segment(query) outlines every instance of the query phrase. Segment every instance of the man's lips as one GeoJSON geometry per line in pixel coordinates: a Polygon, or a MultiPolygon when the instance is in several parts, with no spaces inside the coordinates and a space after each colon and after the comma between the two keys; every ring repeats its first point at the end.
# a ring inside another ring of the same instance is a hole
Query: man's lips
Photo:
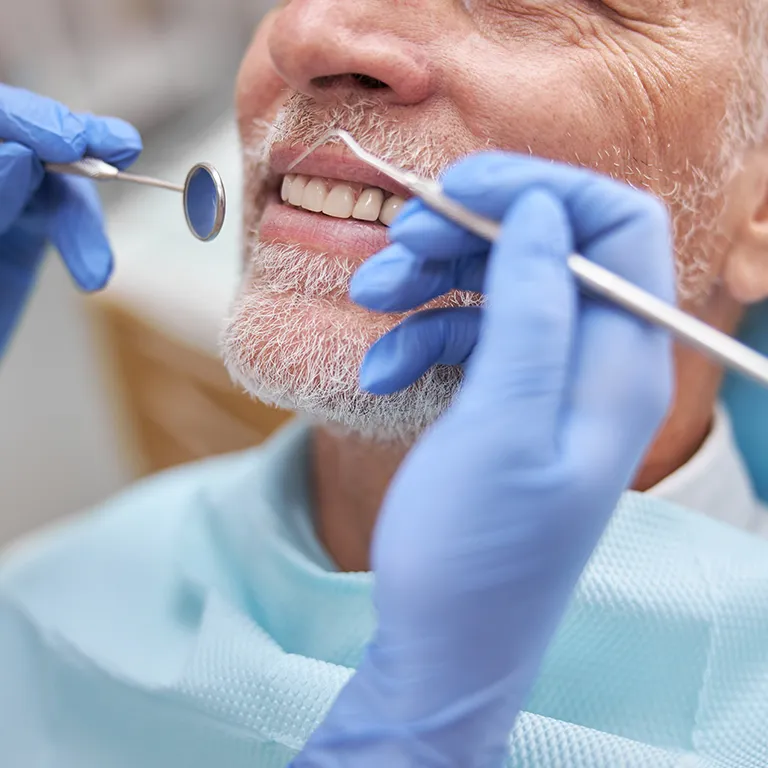
{"type": "MultiPolygon", "coordinates": [[[[301,246],[314,251],[342,255],[348,258],[364,260],[388,245],[387,228],[378,222],[366,222],[351,218],[340,219],[320,213],[309,212],[282,202],[279,193],[279,188],[290,167],[308,148],[304,145],[277,144],[272,150],[270,158],[271,193],[263,213],[259,227],[259,237],[262,242],[275,242],[301,246]]],[[[371,187],[379,188],[387,194],[407,198],[411,196],[406,189],[353,156],[346,147],[333,145],[319,148],[295,167],[290,169],[290,173],[310,177],[346,183],[360,189],[371,187]]]]}

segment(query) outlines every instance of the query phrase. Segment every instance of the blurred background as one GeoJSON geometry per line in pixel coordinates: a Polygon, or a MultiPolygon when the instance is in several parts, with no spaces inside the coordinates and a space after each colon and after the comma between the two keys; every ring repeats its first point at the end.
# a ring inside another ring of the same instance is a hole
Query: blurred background
{"type": "Polygon", "coordinates": [[[229,199],[227,224],[214,244],[197,243],[187,232],[178,194],[121,184],[100,185],[117,263],[111,287],[96,298],[78,295],[57,258],[48,259],[37,290],[0,371],[0,546],[32,529],[94,505],[138,477],[173,464],[259,443],[285,416],[252,402],[230,385],[216,354],[217,337],[239,276],[240,151],[233,121],[232,98],[235,73],[258,20],[273,3],[265,0],[28,0],[4,3],[0,28],[0,81],[46,94],[76,109],[119,116],[137,125],[147,147],[135,170],[181,183],[190,167],[200,160],[214,163],[223,176],[229,199]]]}

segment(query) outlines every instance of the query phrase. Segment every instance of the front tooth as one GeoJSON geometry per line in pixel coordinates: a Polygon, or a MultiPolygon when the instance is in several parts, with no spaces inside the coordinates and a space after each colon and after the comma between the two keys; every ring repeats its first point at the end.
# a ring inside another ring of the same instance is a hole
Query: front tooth
{"type": "Polygon", "coordinates": [[[379,219],[385,226],[390,226],[396,217],[405,202],[404,198],[397,196],[392,196],[385,201],[382,207],[379,219]]]}
{"type": "Polygon", "coordinates": [[[291,184],[289,199],[289,204],[296,206],[301,206],[303,197],[304,190],[309,180],[308,177],[300,175],[296,175],[291,184]]]}
{"type": "Polygon", "coordinates": [[[295,178],[294,175],[289,174],[284,177],[282,185],[281,193],[281,197],[284,203],[289,200],[290,194],[291,186],[295,178]]]}
{"type": "Polygon", "coordinates": [[[323,180],[316,178],[312,178],[307,184],[304,190],[301,205],[304,209],[315,212],[319,212],[323,210],[324,204],[328,195],[327,187],[323,180]]]}
{"type": "Polygon", "coordinates": [[[375,188],[368,188],[363,191],[356,204],[352,214],[353,218],[371,222],[376,221],[379,217],[384,199],[384,194],[382,190],[375,188]]]}
{"type": "Polygon", "coordinates": [[[341,184],[333,187],[327,197],[324,204],[322,211],[325,214],[333,217],[345,219],[351,217],[355,206],[355,194],[351,186],[341,184]]]}

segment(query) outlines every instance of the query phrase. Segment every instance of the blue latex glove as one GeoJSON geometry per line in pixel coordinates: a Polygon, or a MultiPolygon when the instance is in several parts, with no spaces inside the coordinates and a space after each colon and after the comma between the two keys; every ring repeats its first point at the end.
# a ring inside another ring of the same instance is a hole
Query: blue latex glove
{"type": "Polygon", "coordinates": [[[107,240],[99,198],[94,185],[87,179],[44,173],[43,162],[70,163],[87,155],[102,159],[123,169],[131,164],[142,150],[141,139],[136,130],[121,120],[71,112],[65,107],[47,98],[0,83],[0,137],[5,143],[0,144],[0,356],[4,351],[33,285],[48,241],[57,248],[76,283],[86,291],[98,290],[106,284],[112,269],[112,254],[107,240]]]}
{"type": "Polygon", "coordinates": [[[395,244],[366,263],[352,281],[352,297],[373,310],[409,310],[453,288],[485,291],[486,309],[454,309],[416,313],[372,347],[363,367],[362,382],[371,392],[386,393],[406,385],[434,363],[467,363],[465,385],[448,413],[416,444],[393,482],[380,515],[372,553],[379,627],[358,671],[294,765],[298,768],[500,767],[504,762],[510,731],[532,687],[546,649],[566,609],[571,594],[620,497],[627,488],[670,402],[673,375],[668,335],[617,309],[579,294],[565,259],[574,250],[670,302],[675,298],[670,226],[663,205],[651,196],[590,172],[526,157],[495,153],[473,156],[447,172],[445,191],[477,212],[503,221],[502,235],[493,248],[412,201],[390,231],[395,244]]]}

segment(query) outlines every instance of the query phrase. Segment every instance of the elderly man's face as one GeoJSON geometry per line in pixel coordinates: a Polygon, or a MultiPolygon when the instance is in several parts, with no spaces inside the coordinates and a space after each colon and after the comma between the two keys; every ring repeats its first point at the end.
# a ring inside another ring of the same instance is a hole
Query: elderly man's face
{"type": "MultiPolygon", "coordinates": [[[[404,393],[391,398],[372,398],[357,390],[357,370],[366,349],[398,319],[373,315],[353,306],[345,294],[351,272],[386,244],[386,224],[400,203],[397,190],[336,147],[319,152],[298,168],[303,177],[283,185],[286,166],[331,124],[346,128],[365,146],[405,167],[433,176],[467,152],[496,147],[587,166],[651,189],[667,199],[676,218],[682,296],[691,300],[706,296],[720,268],[730,238],[726,217],[720,216],[724,178],[722,119],[734,90],[743,49],[735,28],[733,0],[353,0],[294,0],[280,5],[259,32],[243,64],[238,89],[239,118],[246,152],[246,272],[225,343],[229,369],[250,391],[262,398],[375,436],[413,436],[447,407],[461,377],[457,370],[437,369],[404,393]]],[[[465,302],[467,297],[453,296],[444,301],[465,302]]]]}

